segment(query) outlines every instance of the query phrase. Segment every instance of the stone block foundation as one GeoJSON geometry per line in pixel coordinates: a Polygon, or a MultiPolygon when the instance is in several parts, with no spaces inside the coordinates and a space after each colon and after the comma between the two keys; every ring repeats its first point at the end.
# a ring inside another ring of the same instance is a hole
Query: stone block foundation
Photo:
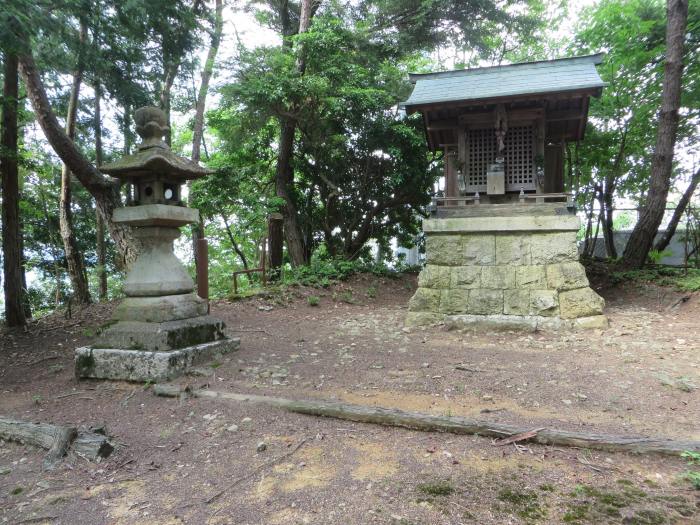
{"type": "Polygon", "coordinates": [[[423,224],[426,240],[426,264],[418,279],[419,287],[410,301],[406,324],[412,326],[443,322],[459,328],[480,327],[491,329],[523,329],[527,330],[573,328],[607,328],[607,319],[603,314],[604,300],[591,289],[583,267],[578,261],[576,237],[580,221],[564,208],[560,214],[539,215],[537,206],[533,204],[533,215],[512,217],[469,217],[426,219],[423,224]]]}

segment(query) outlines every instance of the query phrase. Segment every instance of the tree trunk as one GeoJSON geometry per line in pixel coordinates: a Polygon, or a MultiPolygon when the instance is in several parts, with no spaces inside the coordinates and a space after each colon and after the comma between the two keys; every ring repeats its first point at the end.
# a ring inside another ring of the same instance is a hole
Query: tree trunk
{"type": "Polygon", "coordinates": [[[660,252],[666,249],[676,231],[678,225],[700,181],[700,168],[694,174],[689,185],[682,196],[665,231],[654,246],[653,250],[660,252]]]}
{"type": "MultiPolygon", "coordinates": [[[[292,198],[292,191],[294,180],[292,163],[296,125],[294,118],[280,117],[280,137],[275,179],[276,195],[284,200],[284,205],[281,211],[284,219],[284,234],[290,259],[293,266],[299,266],[308,263],[307,251],[305,246],[303,233],[298,221],[298,212],[292,198]]],[[[314,4],[312,0],[301,0],[300,20],[298,34],[308,31],[314,11],[314,4]]],[[[281,18],[283,22],[283,36],[287,36],[289,29],[288,5],[285,1],[281,7],[281,18]]],[[[277,239],[270,237],[270,248],[271,260],[282,260],[276,256],[281,252],[281,248],[277,243],[277,239]]],[[[305,64],[303,48],[298,50],[296,65],[299,74],[303,75],[305,68],[305,64]]],[[[280,269],[271,265],[271,270],[276,273],[280,269]]],[[[289,41],[285,40],[287,46],[289,41]]]]}
{"type": "Polygon", "coordinates": [[[215,9],[215,22],[213,31],[211,37],[211,43],[205,63],[202,71],[200,88],[198,94],[195,110],[195,116],[193,132],[192,159],[197,162],[200,160],[200,152],[203,134],[205,105],[211,78],[223,31],[223,0],[216,0],[215,9]]]}
{"type": "MultiPolygon", "coordinates": [[[[106,248],[105,237],[105,226],[104,221],[100,213],[96,211],[96,242],[97,262],[98,284],[98,296],[100,301],[107,300],[106,248]]],[[[94,112],[95,155],[95,162],[98,167],[102,164],[103,160],[101,123],[101,101],[102,91],[100,81],[96,79],[94,89],[95,93],[94,112]]]]}
{"type": "Polygon", "coordinates": [[[171,91],[179,66],[179,62],[174,63],[170,63],[166,65],[164,80],[160,95],[160,108],[164,111],[166,118],[167,129],[164,136],[165,141],[169,147],[170,146],[172,137],[171,130],[171,91]]]}
{"type": "Polygon", "coordinates": [[[238,245],[236,241],[225,214],[220,214],[220,215],[224,223],[226,231],[232,246],[234,250],[241,260],[245,270],[249,269],[248,261],[243,252],[238,245]]]}
{"type": "Polygon", "coordinates": [[[674,456],[678,456],[687,451],[700,452],[700,441],[684,441],[660,438],[597,434],[584,432],[577,432],[547,428],[520,427],[512,425],[458,416],[448,416],[406,411],[400,409],[342,403],[315,399],[301,400],[251,394],[243,394],[203,389],[193,389],[167,384],[156,384],[153,389],[156,396],[182,398],[188,396],[232,402],[237,404],[248,403],[276,408],[294,413],[388,426],[399,427],[428,432],[446,432],[463,435],[473,434],[490,438],[497,438],[495,445],[503,445],[526,440],[545,445],[568,446],[597,450],[639,453],[651,453],[674,456]]]}
{"type": "Polygon", "coordinates": [[[602,212],[602,223],[604,239],[606,249],[607,257],[615,260],[618,256],[614,242],[613,219],[613,206],[614,184],[610,179],[606,179],[603,190],[600,194],[599,202],[602,212]]]}
{"type": "Polygon", "coordinates": [[[670,184],[673,157],[679,119],[679,111],[681,96],[681,84],[683,68],[684,41],[688,11],[688,0],[667,0],[667,7],[666,61],[665,59],[663,88],[655,148],[652,160],[650,187],[645,206],[628,242],[623,255],[623,265],[633,268],[638,268],[644,265],[656,234],[663,218],[670,184]]]}
{"type": "MultiPolygon", "coordinates": [[[[77,304],[89,304],[91,300],[83,256],[78,246],[73,230],[72,209],[71,174],[68,166],[64,163],[62,168],[61,179],[61,189],[59,205],[59,220],[60,232],[63,243],[67,267],[73,290],[73,298],[77,304]]],[[[81,19],[80,26],[79,47],[77,63],[73,76],[65,127],[67,136],[73,141],[75,137],[76,120],[79,101],[79,95],[83,74],[83,56],[87,35],[87,26],[84,19],[81,19]]]]}
{"type": "Polygon", "coordinates": [[[303,242],[303,235],[298,222],[298,212],[291,196],[291,190],[293,186],[293,173],[292,160],[296,122],[292,119],[282,117],[278,156],[276,170],[276,195],[285,201],[282,211],[284,222],[284,234],[290,259],[293,266],[301,266],[307,262],[305,255],[306,251],[303,242]]]}
{"type": "Polygon", "coordinates": [[[52,110],[31,52],[27,51],[19,55],[21,73],[37,119],[47,139],[58,156],[70,169],[80,182],[95,199],[97,209],[104,219],[110,234],[120,255],[128,265],[135,260],[139,246],[133,236],[130,228],[121,224],[115,223],[111,220],[114,209],[121,206],[118,183],[100,173],[81,153],[59,124],[52,110]]]}
{"type": "MultiPolygon", "coordinates": [[[[213,31],[211,35],[211,42],[201,76],[201,83],[198,94],[195,109],[195,117],[193,131],[192,154],[192,160],[196,162],[200,160],[203,137],[204,121],[204,115],[208,90],[223,31],[223,0],[216,0],[215,5],[215,21],[213,31]]],[[[200,214],[200,221],[192,225],[192,245],[195,256],[195,266],[199,258],[196,257],[197,251],[198,239],[204,238],[204,223],[200,214]]],[[[191,190],[191,184],[188,184],[191,190]]]]}
{"type": "Polygon", "coordinates": [[[2,134],[0,140],[0,165],[2,188],[2,235],[5,317],[8,326],[22,326],[26,324],[23,301],[21,233],[19,215],[18,131],[18,56],[7,50],[4,55],[4,79],[2,105],[2,134]]]}
{"type": "Polygon", "coordinates": [[[272,281],[278,280],[281,276],[281,269],[283,261],[283,251],[282,249],[284,237],[283,232],[283,217],[278,213],[272,213],[268,218],[268,244],[269,270],[268,278],[272,281]]]}

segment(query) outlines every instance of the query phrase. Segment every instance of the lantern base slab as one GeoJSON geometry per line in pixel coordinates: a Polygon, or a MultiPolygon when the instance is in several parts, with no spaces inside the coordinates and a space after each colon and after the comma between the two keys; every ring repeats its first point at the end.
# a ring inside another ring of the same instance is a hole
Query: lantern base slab
{"type": "Polygon", "coordinates": [[[212,361],[230,352],[237,350],[240,346],[240,338],[229,338],[168,351],[129,350],[112,348],[80,347],[75,350],[75,372],[78,379],[85,378],[119,380],[142,382],[159,382],[171,380],[184,374],[191,367],[212,361]]]}

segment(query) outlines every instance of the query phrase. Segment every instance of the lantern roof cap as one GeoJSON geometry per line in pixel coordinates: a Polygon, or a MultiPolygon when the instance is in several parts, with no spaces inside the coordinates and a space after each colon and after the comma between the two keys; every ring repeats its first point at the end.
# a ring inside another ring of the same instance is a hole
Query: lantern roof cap
{"type": "Polygon", "coordinates": [[[164,134],[169,130],[165,113],[158,107],[143,107],[135,110],[134,117],[137,132],[142,140],[134,154],[127,155],[113,162],[99,167],[100,171],[108,175],[119,178],[130,179],[139,178],[151,175],[157,175],[184,180],[201,178],[213,172],[189,159],[176,155],[162,139],[164,134]]]}

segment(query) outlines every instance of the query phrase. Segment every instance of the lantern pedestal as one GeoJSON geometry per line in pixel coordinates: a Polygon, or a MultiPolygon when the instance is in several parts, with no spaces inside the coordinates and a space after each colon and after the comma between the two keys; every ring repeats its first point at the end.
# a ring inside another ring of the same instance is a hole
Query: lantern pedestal
{"type": "MultiPolygon", "coordinates": [[[[142,250],[129,271],[124,284],[124,291],[127,297],[114,311],[112,318],[115,323],[105,329],[92,346],[76,349],[76,373],[78,377],[140,381],[167,381],[184,373],[188,367],[214,359],[221,354],[237,349],[241,340],[225,338],[223,322],[207,314],[207,302],[193,293],[194,284],[186,270],[173,252],[173,241],[181,235],[177,227],[154,226],[153,223],[163,224],[165,212],[153,209],[157,217],[148,217],[148,210],[139,210],[139,222],[144,226],[135,226],[134,235],[141,241],[142,250]]],[[[118,221],[125,222],[132,220],[134,214],[116,215],[118,221]]],[[[179,222],[171,218],[172,223],[179,222]]]]}

